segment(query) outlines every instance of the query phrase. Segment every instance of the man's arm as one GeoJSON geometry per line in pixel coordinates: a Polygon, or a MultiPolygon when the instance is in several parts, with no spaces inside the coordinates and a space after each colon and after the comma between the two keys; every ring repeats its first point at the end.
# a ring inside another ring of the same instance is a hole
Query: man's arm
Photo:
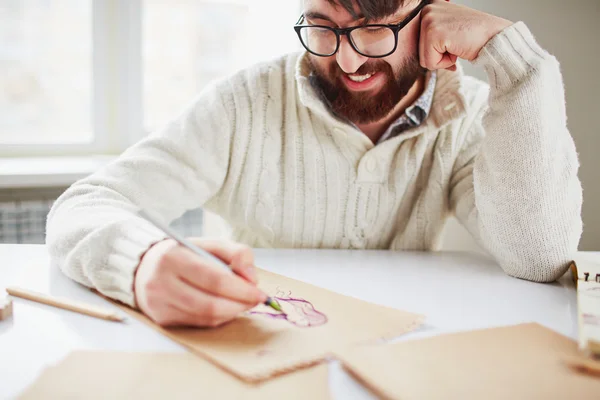
{"type": "Polygon", "coordinates": [[[166,221],[171,221],[187,210],[201,206],[220,189],[228,171],[230,148],[233,132],[226,106],[217,87],[207,89],[179,116],[162,129],[128,149],[118,159],[90,176],[75,183],[57,199],[48,215],[46,241],[52,259],[66,275],[84,285],[98,289],[103,294],[134,306],[133,283],[135,270],[144,252],[153,244],[165,238],[164,234],[134,214],[137,207],[142,207],[160,216],[166,221]]]}
{"type": "Polygon", "coordinates": [[[546,282],[555,280],[566,272],[570,260],[577,249],[582,231],[581,209],[582,203],[582,188],[577,175],[579,165],[573,140],[567,128],[563,83],[558,61],[541,48],[523,23],[517,23],[503,30],[486,44],[473,63],[486,69],[490,84],[489,102],[473,121],[464,138],[463,148],[457,158],[451,184],[450,203],[457,217],[486,250],[490,252],[509,275],[533,281],[546,282]]]}

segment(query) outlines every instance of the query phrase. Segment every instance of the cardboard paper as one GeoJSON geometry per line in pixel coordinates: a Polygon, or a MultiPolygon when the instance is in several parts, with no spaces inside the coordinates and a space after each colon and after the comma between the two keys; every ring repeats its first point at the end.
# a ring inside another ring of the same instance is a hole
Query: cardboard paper
{"type": "Polygon", "coordinates": [[[600,379],[600,361],[587,357],[583,355],[574,357],[566,358],[565,363],[578,372],[591,375],[596,376],[600,379]]]}
{"type": "Polygon", "coordinates": [[[315,364],[325,360],[337,347],[396,337],[414,329],[422,323],[422,316],[391,308],[373,304],[354,298],[338,294],[318,287],[259,269],[259,286],[269,295],[278,299],[288,316],[284,319],[273,315],[275,311],[262,305],[218,328],[162,328],[140,313],[122,305],[124,311],[148,324],[192,351],[216,363],[240,378],[249,381],[260,381],[301,367],[315,364]]]}
{"type": "Polygon", "coordinates": [[[324,400],[330,398],[328,386],[328,372],[326,364],[303,370],[260,384],[253,384],[242,382],[209,362],[189,353],[143,353],[78,351],[72,353],[55,366],[47,368],[18,398],[22,400],[35,399],[107,399],[116,400],[143,399],[147,400],[160,399],[254,399],[259,400],[272,399],[313,399],[324,400]]]}
{"type": "Polygon", "coordinates": [[[531,323],[507,327],[489,329],[444,335],[420,340],[414,340],[383,346],[367,346],[345,350],[337,355],[345,368],[382,398],[407,400],[418,399],[504,399],[516,400],[521,399],[600,399],[600,379],[579,373],[568,366],[567,360],[578,355],[579,350],[576,342],[537,324],[531,323]]]}

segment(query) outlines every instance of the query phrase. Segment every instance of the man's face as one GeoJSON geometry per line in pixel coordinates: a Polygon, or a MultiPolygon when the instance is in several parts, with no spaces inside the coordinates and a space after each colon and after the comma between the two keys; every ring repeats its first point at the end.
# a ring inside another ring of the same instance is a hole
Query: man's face
{"type": "MultiPolygon", "coordinates": [[[[309,59],[313,68],[318,85],[331,104],[334,112],[358,124],[365,124],[378,121],[387,116],[407,93],[418,78],[426,72],[420,66],[417,52],[420,18],[416,17],[398,33],[398,45],[395,52],[383,58],[368,58],[357,53],[348,42],[347,37],[341,37],[340,46],[336,54],[329,57],[320,57],[309,53],[309,59]]],[[[361,17],[359,8],[355,6],[356,19],[340,5],[334,6],[326,0],[305,0],[305,24],[314,25],[323,25],[342,28],[363,25],[365,19],[361,17]]],[[[416,0],[407,0],[395,13],[377,21],[368,21],[368,23],[395,24],[401,22],[420,2],[416,0]]]]}

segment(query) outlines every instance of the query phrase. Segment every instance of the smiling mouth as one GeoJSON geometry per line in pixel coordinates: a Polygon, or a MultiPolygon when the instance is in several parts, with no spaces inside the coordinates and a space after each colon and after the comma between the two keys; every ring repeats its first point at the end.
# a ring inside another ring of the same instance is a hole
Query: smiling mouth
{"type": "Polygon", "coordinates": [[[375,73],[359,74],[344,74],[342,78],[347,88],[353,91],[362,91],[369,90],[373,89],[378,86],[378,82],[380,81],[380,73],[374,72],[375,73]]]}
{"type": "Polygon", "coordinates": [[[366,74],[364,75],[348,75],[348,78],[353,81],[356,82],[363,82],[368,79],[372,77],[375,74],[366,74]]]}

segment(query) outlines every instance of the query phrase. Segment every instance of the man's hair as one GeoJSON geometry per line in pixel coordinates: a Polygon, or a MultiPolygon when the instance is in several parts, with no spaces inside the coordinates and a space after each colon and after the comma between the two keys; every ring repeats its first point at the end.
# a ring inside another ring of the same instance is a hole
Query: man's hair
{"type": "Polygon", "coordinates": [[[331,4],[336,7],[341,5],[346,10],[355,18],[358,17],[354,9],[355,3],[364,17],[368,20],[376,20],[390,15],[396,12],[400,6],[402,6],[405,0],[326,0],[331,4]]]}

